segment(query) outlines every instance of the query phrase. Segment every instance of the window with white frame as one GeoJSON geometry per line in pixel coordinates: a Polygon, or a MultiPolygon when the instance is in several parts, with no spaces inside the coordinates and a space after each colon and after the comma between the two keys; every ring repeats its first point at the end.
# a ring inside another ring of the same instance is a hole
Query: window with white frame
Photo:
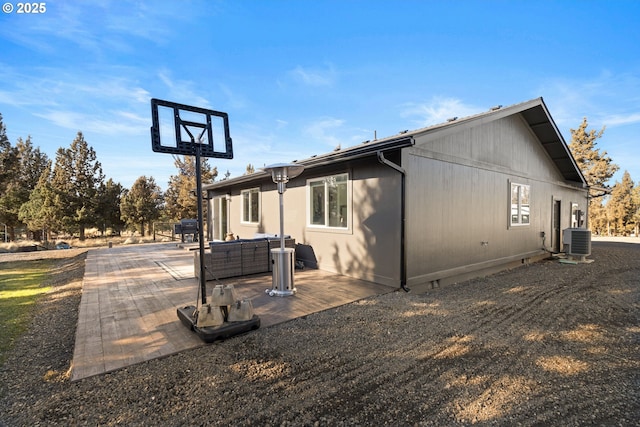
{"type": "Polygon", "coordinates": [[[259,188],[252,188],[254,189],[243,190],[241,191],[242,207],[242,223],[258,223],[260,218],[260,211],[259,188]]]}
{"type": "Polygon", "coordinates": [[[510,226],[525,225],[530,225],[530,186],[522,184],[514,183],[512,182],[510,186],[510,226]]]}
{"type": "Polygon", "coordinates": [[[308,222],[310,226],[318,227],[337,228],[348,229],[349,219],[349,208],[348,173],[319,178],[311,179],[307,181],[309,204],[308,222]]]}

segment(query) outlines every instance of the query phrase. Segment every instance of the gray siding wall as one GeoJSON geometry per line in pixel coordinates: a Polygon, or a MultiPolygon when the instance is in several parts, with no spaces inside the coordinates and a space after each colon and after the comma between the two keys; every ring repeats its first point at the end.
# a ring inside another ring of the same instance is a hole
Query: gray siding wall
{"type": "MultiPolygon", "coordinates": [[[[375,157],[306,171],[290,182],[284,195],[285,222],[284,233],[292,236],[298,244],[305,245],[297,254],[305,257],[308,264],[316,263],[318,268],[356,278],[393,286],[400,286],[400,177],[399,173],[379,163],[375,157]],[[348,211],[350,216],[347,229],[333,229],[312,227],[307,224],[308,196],[306,183],[309,179],[341,174],[349,173],[350,204],[348,211]]],[[[243,238],[251,238],[256,233],[279,234],[279,202],[275,184],[265,180],[231,189],[230,228],[234,235],[243,238]],[[241,222],[241,190],[260,187],[261,216],[259,224],[247,224],[241,222]]],[[[223,194],[223,192],[211,193],[209,197],[223,194]]]]}
{"type": "Polygon", "coordinates": [[[542,254],[543,243],[551,249],[553,234],[553,200],[562,200],[561,228],[570,227],[570,203],[579,203],[579,209],[586,210],[586,191],[565,184],[556,167],[521,117],[516,115],[479,125],[475,122],[449,127],[446,131],[417,137],[415,146],[405,150],[403,154],[403,166],[407,171],[407,222],[408,286],[414,285],[480,270],[542,254]],[[531,193],[531,219],[529,225],[509,227],[510,201],[510,182],[529,185],[531,193]],[[544,243],[540,233],[546,233],[544,243]]]}

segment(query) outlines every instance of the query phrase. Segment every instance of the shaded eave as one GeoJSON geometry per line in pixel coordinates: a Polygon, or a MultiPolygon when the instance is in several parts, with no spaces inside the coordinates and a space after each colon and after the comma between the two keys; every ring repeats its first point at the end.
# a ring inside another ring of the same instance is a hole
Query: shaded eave
{"type": "Polygon", "coordinates": [[[539,98],[536,105],[520,112],[552,160],[554,161],[565,180],[580,183],[586,186],[586,181],[575,160],[542,99],[543,98],[539,98]]]}

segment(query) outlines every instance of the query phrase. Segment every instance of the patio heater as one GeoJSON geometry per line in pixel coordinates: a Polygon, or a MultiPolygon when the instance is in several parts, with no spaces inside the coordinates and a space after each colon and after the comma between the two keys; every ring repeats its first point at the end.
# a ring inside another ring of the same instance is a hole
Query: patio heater
{"type": "Polygon", "coordinates": [[[284,214],[283,195],[286,190],[286,183],[291,179],[296,177],[302,173],[305,167],[301,165],[280,163],[267,166],[263,170],[271,174],[273,182],[276,183],[279,196],[280,234],[280,249],[271,249],[271,253],[273,262],[272,283],[272,288],[265,291],[271,296],[290,296],[295,294],[296,290],[294,286],[294,255],[295,249],[291,248],[285,248],[284,225],[284,214]]]}

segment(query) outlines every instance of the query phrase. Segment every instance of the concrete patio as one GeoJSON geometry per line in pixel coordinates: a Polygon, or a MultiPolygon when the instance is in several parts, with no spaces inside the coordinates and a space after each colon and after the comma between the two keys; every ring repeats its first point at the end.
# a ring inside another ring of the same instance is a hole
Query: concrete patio
{"type": "MultiPolygon", "coordinates": [[[[196,303],[199,284],[194,275],[193,252],[179,247],[173,242],[92,249],[87,255],[71,376],[73,381],[200,346],[210,345],[215,352],[215,344],[206,344],[178,320],[176,308],[196,303]]],[[[221,280],[225,284],[233,284],[239,298],[251,298],[255,313],[260,317],[262,328],[335,307],[368,297],[394,291],[396,289],[318,270],[295,271],[296,296],[287,297],[269,297],[264,291],[271,286],[271,274],[262,274],[221,280]]],[[[218,282],[208,282],[209,289],[218,282]]]]}

